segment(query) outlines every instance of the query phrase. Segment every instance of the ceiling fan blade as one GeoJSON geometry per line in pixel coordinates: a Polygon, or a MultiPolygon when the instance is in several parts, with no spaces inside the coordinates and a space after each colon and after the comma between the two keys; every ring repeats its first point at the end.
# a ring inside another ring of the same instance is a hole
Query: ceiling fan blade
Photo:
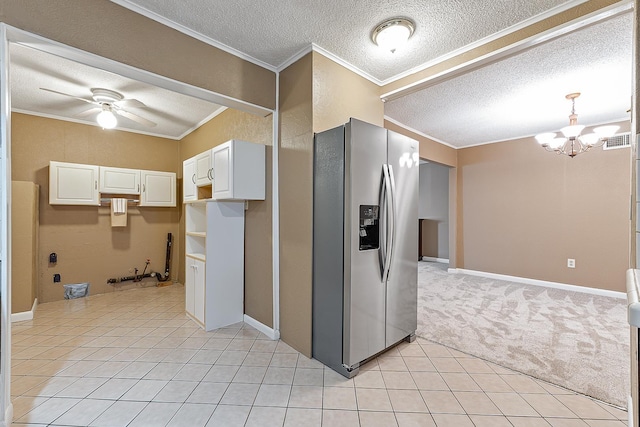
{"type": "Polygon", "coordinates": [[[41,87],[40,89],[46,91],[60,95],[68,97],[82,101],[92,104],[99,105],[99,104],[92,100],[84,98],[79,97],[65,93],[41,87]]]}
{"type": "Polygon", "coordinates": [[[124,108],[146,108],[147,106],[142,102],[136,99],[129,98],[127,99],[123,99],[114,103],[116,105],[119,107],[124,108]]]}
{"type": "Polygon", "coordinates": [[[91,116],[91,115],[99,113],[103,109],[100,107],[94,107],[74,115],[76,117],[82,118],[85,117],[91,116]]]}
{"type": "Polygon", "coordinates": [[[143,125],[150,127],[155,127],[157,124],[154,122],[122,109],[114,109],[113,111],[117,114],[136,122],[143,125]]]}

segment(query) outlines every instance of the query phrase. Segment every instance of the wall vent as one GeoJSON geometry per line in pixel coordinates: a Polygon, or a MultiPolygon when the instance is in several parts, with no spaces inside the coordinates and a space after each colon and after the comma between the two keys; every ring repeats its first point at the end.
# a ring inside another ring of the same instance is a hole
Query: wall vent
{"type": "Polygon", "coordinates": [[[630,133],[625,133],[616,135],[610,137],[607,141],[603,146],[603,150],[608,150],[629,147],[630,145],[630,133]]]}

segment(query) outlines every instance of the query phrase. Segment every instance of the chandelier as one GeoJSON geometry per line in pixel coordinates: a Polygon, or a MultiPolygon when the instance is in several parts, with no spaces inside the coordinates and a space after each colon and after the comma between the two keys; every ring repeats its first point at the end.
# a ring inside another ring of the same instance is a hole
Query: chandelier
{"type": "Polygon", "coordinates": [[[561,129],[562,136],[558,136],[552,132],[544,133],[534,136],[539,144],[547,151],[566,155],[572,158],[579,154],[583,153],[594,147],[602,146],[609,138],[615,134],[619,127],[614,125],[602,126],[594,128],[592,133],[580,135],[585,126],[577,124],[577,115],[575,112],[575,101],[580,95],[580,93],[571,93],[566,95],[566,99],[571,100],[572,104],[569,125],[561,129]]]}

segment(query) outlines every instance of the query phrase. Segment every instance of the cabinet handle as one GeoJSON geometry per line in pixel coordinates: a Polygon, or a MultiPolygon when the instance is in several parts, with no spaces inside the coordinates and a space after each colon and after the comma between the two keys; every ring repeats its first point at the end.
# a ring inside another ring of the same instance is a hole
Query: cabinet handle
{"type": "Polygon", "coordinates": [[[94,187],[97,191],[98,186],[97,188],[97,185],[98,183],[96,179],[94,182],[95,182],[94,187]]]}
{"type": "Polygon", "coordinates": [[[143,186],[143,193],[146,192],[146,187],[144,183],[143,186]]]}
{"type": "Polygon", "coordinates": [[[137,186],[137,190],[139,193],[140,189],[140,184],[138,184],[137,186]]]}
{"type": "Polygon", "coordinates": [[[214,168],[211,168],[211,180],[213,181],[215,178],[215,172],[214,168]]]}
{"type": "Polygon", "coordinates": [[[196,176],[194,173],[192,176],[192,180],[193,184],[196,184],[196,176]]]}

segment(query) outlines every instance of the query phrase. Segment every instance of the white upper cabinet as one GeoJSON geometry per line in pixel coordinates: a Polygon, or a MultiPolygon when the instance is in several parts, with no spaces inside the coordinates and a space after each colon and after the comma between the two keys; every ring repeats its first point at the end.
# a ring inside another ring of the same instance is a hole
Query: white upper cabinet
{"type": "Polygon", "coordinates": [[[188,159],[183,162],[183,200],[184,202],[196,200],[197,198],[196,173],[196,157],[191,157],[193,158],[188,159]]]}
{"type": "Polygon", "coordinates": [[[59,162],[51,161],[49,175],[49,203],[53,205],[99,205],[99,166],[59,162]]]}
{"type": "Polygon", "coordinates": [[[211,156],[211,149],[199,154],[195,157],[196,167],[196,183],[197,187],[209,185],[212,183],[211,156]]]}
{"type": "Polygon", "coordinates": [[[141,170],[142,191],[139,206],[172,207],[176,207],[176,174],[172,172],[167,172],[151,171],[141,170]]]}
{"type": "Polygon", "coordinates": [[[212,192],[212,198],[218,200],[265,200],[265,145],[236,140],[232,140],[215,147],[211,151],[212,174],[213,179],[212,192]]]}
{"type": "Polygon", "coordinates": [[[131,169],[108,167],[100,166],[100,183],[99,187],[101,193],[120,194],[140,194],[140,170],[136,169],[131,169]]]}

